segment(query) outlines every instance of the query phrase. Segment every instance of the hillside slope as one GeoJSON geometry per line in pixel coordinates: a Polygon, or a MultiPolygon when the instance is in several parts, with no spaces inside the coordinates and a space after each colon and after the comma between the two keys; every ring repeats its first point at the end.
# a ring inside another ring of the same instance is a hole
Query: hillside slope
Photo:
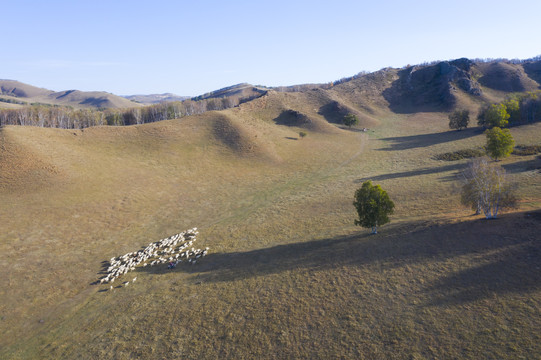
{"type": "MultiPolygon", "coordinates": [[[[77,108],[124,108],[137,107],[141,105],[119,96],[105,92],[87,92],[76,90],[71,90],[56,92],[50,90],[39,88],[13,80],[0,80],[0,98],[12,99],[22,103],[30,104],[31,103],[41,103],[45,104],[71,106],[77,108]]],[[[0,102],[0,107],[4,106],[5,102],[0,102]]]]}
{"type": "Polygon", "coordinates": [[[155,104],[163,102],[182,101],[191,98],[188,96],[180,96],[175,94],[169,93],[165,93],[161,94],[151,94],[145,95],[141,94],[135,95],[127,95],[121,96],[129,100],[146,105],[155,104]]]}
{"type": "MultiPolygon", "coordinates": [[[[231,109],[141,125],[93,127],[77,130],[16,126],[0,127],[0,268],[0,359],[82,359],[183,358],[190,359],[331,358],[415,359],[420,358],[528,358],[541,352],[541,298],[540,257],[541,160],[537,155],[513,156],[499,162],[517,188],[520,208],[489,222],[460,206],[460,174],[468,161],[436,161],[439,154],[484,146],[486,138],[478,128],[450,132],[440,97],[426,92],[429,86],[475,107],[487,97],[502,98],[507,92],[480,85],[481,95],[472,94],[437,74],[445,65],[434,64],[414,70],[408,97],[394,91],[407,85],[405,69],[385,69],[324,89],[320,86],[307,91],[281,92],[273,90],[231,109]],[[164,265],[139,267],[108,285],[95,284],[114,257],[138,250],[151,243],[196,226],[200,232],[195,248],[209,247],[209,255],[190,265],[184,262],[171,271],[164,265]],[[374,236],[354,225],[353,193],[367,179],[382,186],[397,205],[391,223],[374,236]],[[339,123],[344,113],[357,113],[362,123],[350,130],[339,123]],[[425,112],[409,112],[417,97],[425,94],[431,100],[419,106],[425,112]]],[[[511,128],[516,144],[534,145],[541,143],[541,123],[511,128]]],[[[475,64],[456,73],[474,83],[480,77],[475,64]]],[[[533,69],[524,70],[530,80],[533,69]]]]}
{"type": "MultiPolygon", "coordinates": [[[[324,93],[319,89],[304,93],[271,93],[233,109],[144,125],[67,130],[13,126],[0,128],[0,218],[0,247],[3,275],[0,279],[0,358],[21,359],[41,357],[61,359],[84,358],[160,358],[170,356],[182,358],[398,358],[403,357],[478,358],[488,354],[495,358],[518,357],[539,352],[540,279],[532,269],[539,265],[536,215],[527,215],[541,206],[541,184],[534,157],[513,157],[501,162],[518,184],[524,212],[486,223],[460,208],[454,181],[466,162],[449,163],[433,160],[436,154],[483,145],[484,135],[474,129],[448,132],[446,113],[400,115],[367,106],[377,103],[339,95],[343,88],[324,93]],[[160,267],[139,268],[118,281],[130,281],[130,287],[93,285],[109,259],[194,226],[200,230],[196,247],[210,247],[210,254],[195,265],[180,264],[175,271],[160,267]],[[397,205],[392,225],[373,238],[353,225],[352,193],[368,178],[384,187],[397,205]],[[375,119],[369,132],[344,129],[328,122],[319,109],[332,100],[375,119]],[[297,134],[303,129],[308,135],[301,140],[297,134]],[[285,111],[290,122],[279,122],[285,111]]],[[[512,129],[517,143],[539,143],[540,124],[512,129]]]]}
{"type": "MultiPolygon", "coordinates": [[[[449,111],[457,107],[467,108],[475,112],[482,103],[501,101],[509,93],[537,90],[541,88],[541,60],[536,59],[517,62],[502,60],[483,62],[463,58],[405,67],[401,69],[386,68],[372,73],[357,75],[334,83],[271,88],[241,83],[204,94],[190,99],[196,101],[206,101],[206,109],[213,110],[234,107],[261,97],[270,92],[293,94],[302,94],[310,104],[314,102],[307,98],[318,98],[318,113],[331,123],[340,123],[345,114],[354,113],[368,125],[377,123],[378,116],[389,111],[402,114],[449,111]]],[[[38,88],[12,80],[0,80],[0,107],[16,107],[23,103],[37,102],[78,107],[111,108],[129,108],[169,100],[178,100],[183,98],[163,95],[134,96],[125,98],[104,92],[85,92],[74,90],[58,92],[38,88]],[[139,99],[136,103],[126,98],[139,99]]]]}

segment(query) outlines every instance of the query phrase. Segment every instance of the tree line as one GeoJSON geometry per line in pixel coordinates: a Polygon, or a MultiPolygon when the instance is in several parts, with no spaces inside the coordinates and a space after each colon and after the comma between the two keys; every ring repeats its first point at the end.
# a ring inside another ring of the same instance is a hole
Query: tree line
{"type": "Polygon", "coordinates": [[[9,125],[35,126],[68,129],[80,129],[95,126],[121,126],[141,124],[184,117],[203,113],[207,111],[222,110],[238,106],[244,99],[236,97],[227,97],[223,98],[212,98],[195,101],[190,99],[182,101],[166,102],[138,108],[116,109],[77,109],[67,106],[56,106],[41,104],[27,105],[17,109],[0,109],[0,126],[9,125]]]}
{"type": "MultiPolygon", "coordinates": [[[[509,96],[503,101],[499,103],[489,104],[482,107],[478,113],[477,118],[477,125],[490,129],[495,127],[502,128],[513,126],[528,124],[541,121],[541,91],[538,90],[529,92],[513,94],[509,96]]],[[[468,110],[463,110],[457,109],[449,115],[449,128],[460,130],[468,127],[470,119],[468,110]]]]}
{"type": "Polygon", "coordinates": [[[534,91],[509,95],[503,102],[484,106],[479,112],[477,117],[478,125],[488,128],[498,127],[503,128],[503,127],[527,124],[541,121],[541,91],[534,91]]]}

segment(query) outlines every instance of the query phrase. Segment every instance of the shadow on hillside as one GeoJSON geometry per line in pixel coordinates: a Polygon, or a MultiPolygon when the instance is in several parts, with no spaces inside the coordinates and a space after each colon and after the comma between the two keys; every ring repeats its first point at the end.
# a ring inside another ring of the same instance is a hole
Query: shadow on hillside
{"type": "Polygon", "coordinates": [[[340,108],[340,104],[336,101],[331,101],[331,102],[320,107],[318,111],[318,114],[322,115],[329,123],[342,124],[343,117],[349,112],[345,109],[340,108]]]}
{"type": "MultiPolygon", "coordinates": [[[[366,233],[350,236],[281,245],[252,251],[210,254],[195,265],[181,264],[174,270],[198,275],[194,282],[219,282],[240,281],[244,279],[298,269],[312,269],[323,270],[346,266],[381,266],[393,268],[415,263],[442,261],[469,254],[489,260],[495,256],[493,263],[474,268],[468,268],[457,274],[442,278],[426,290],[436,305],[444,301],[448,294],[454,296],[454,301],[470,301],[497,293],[532,291],[541,287],[540,271],[535,268],[540,266],[541,242],[535,241],[541,217],[528,217],[523,213],[501,215],[501,219],[490,221],[480,219],[453,224],[438,224],[427,222],[415,222],[382,228],[380,234],[371,236],[366,233]]],[[[161,275],[168,271],[147,267],[139,270],[161,275]]]]}
{"type": "Polygon", "coordinates": [[[535,159],[529,160],[525,160],[511,163],[503,165],[503,167],[506,171],[508,173],[516,173],[535,170],[540,171],[541,171],[541,158],[536,157],[535,159]]]}
{"type": "MultiPolygon", "coordinates": [[[[451,171],[461,171],[468,165],[463,163],[456,163],[453,164],[442,166],[415,170],[402,172],[391,173],[373,176],[359,179],[354,182],[357,183],[362,183],[369,180],[374,181],[380,181],[392,179],[402,178],[416,176],[433,174],[451,171]]],[[[447,181],[456,180],[457,176],[446,176],[441,179],[447,181]]]]}
{"type": "Polygon", "coordinates": [[[426,305],[433,306],[459,304],[492,297],[497,294],[506,293],[521,293],[528,292],[541,287],[541,247],[539,241],[531,241],[504,249],[491,262],[475,267],[468,268],[441,279],[426,289],[432,300],[426,305]]]}
{"type": "Polygon", "coordinates": [[[288,126],[293,127],[297,127],[305,125],[310,123],[310,119],[304,114],[300,112],[291,109],[289,110],[285,110],[281,112],[279,116],[274,119],[274,122],[278,125],[288,126]]]}
{"type": "Polygon", "coordinates": [[[478,135],[482,133],[482,131],[476,128],[472,128],[460,131],[450,131],[435,133],[407,136],[382,138],[381,140],[390,142],[390,146],[386,148],[378,149],[384,151],[395,151],[426,147],[430,146],[464,139],[478,135]]]}
{"type": "Polygon", "coordinates": [[[523,64],[523,68],[526,73],[530,78],[534,80],[539,84],[541,84],[541,61],[535,61],[537,62],[532,62],[523,64]]]}

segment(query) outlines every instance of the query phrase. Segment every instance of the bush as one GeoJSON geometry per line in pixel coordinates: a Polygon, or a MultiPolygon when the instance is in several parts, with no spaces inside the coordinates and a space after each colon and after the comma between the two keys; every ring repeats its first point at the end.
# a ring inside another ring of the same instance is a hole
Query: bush
{"type": "Polygon", "coordinates": [[[445,153],[436,155],[435,158],[436,160],[449,161],[456,161],[460,160],[480,157],[485,155],[485,151],[480,148],[475,148],[473,149],[469,149],[459,150],[452,152],[445,153]]]}
{"type": "Polygon", "coordinates": [[[516,145],[512,152],[513,155],[523,156],[536,155],[536,154],[541,153],[541,145],[516,145]]]}
{"type": "Polygon", "coordinates": [[[352,114],[347,114],[343,119],[343,123],[350,128],[352,127],[350,126],[356,125],[360,122],[359,121],[356,115],[352,114]]]}
{"type": "Polygon", "coordinates": [[[455,111],[449,115],[449,127],[452,129],[461,130],[467,128],[469,123],[469,111],[467,110],[457,110],[455,111]]]}

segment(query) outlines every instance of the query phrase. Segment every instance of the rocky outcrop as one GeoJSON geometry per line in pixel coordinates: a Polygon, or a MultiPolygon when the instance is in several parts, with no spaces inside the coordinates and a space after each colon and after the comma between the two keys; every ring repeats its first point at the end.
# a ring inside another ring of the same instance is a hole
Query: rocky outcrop
{"type": "Polygon", "coordinates": [[[473,62],[467,59],[460,59],[452,61],[443,61],[435,64],[423,66],[411,66],[399,71],[399,78],[393,82],[392,86],[384,91],[383,95],[389,103],[392,110],[398,112],[425,111],[445,110],[453,107],[456,102],[455,91],[460,90],[474,96],[480,96],[482,92],[481,88],[475,79],[472,73],[473,62]]]}

